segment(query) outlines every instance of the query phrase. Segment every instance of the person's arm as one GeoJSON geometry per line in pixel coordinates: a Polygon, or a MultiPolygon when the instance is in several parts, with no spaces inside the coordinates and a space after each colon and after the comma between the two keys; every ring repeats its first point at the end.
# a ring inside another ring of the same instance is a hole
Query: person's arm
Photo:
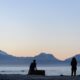
{"type": "Polygon", "coordinates": [[[35,62],[35,70],[37,70],[37,67],[35,62]]]}
{"type": "Polygon", "coordinates": [[[76,67],[77,65],[77,60],[76,62],[76,67]]]}
{"type": "Polygon", "coordinates": [[[72,65],[72,60],[71,62],[71,67],[72,65]]]}

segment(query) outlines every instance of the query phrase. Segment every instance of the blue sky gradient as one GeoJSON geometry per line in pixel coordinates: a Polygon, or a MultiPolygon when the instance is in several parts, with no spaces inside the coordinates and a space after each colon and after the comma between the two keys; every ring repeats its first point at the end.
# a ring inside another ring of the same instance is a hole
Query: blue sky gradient
{"type": "Polygon", "coordinates": [[[13,55],[20,56],[33,56],[40,53],[41,52],[46,52],[51,53],[60,59],[64,59],[70,56],[80,53],[80,16],[80,0],[1,0],[0,3],[0,49],[4,50],[8,52],[13,55]]]}

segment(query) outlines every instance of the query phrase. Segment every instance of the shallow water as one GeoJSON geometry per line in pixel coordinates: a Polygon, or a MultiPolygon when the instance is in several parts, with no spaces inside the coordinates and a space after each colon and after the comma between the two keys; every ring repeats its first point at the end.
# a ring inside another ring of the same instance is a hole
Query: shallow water
{"type": "MultiPolygon", "coordinates": [[[[60,74],[66,75],[70,75],[71,73],[71,67],[69,66],[52,66],[48,67],[38,67],[37,69],[41,70],[45,70],[47,76],[58,75],[62,75],[60,74]]],[[[29,69],[29,67],[23,66],[13,66],[15,67],[11,66],[0,66],[0,74],[27,74],[29,69]]],[[[80,75],[80,67],[78,67],[77,70],[77,75],[80,75]]]]}

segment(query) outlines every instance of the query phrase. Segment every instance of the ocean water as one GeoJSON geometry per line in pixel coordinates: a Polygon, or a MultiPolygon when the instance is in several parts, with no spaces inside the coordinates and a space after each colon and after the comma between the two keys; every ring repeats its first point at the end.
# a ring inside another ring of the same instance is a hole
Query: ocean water
{"type": "MultiPolygon", "coordinates": [[[[45,70],[45,72],[47,76],[60,75],[71,75],[71,67],[69,66],[53,66],[45,67],[41,66],[43,67],[37,67],[38,70],[45,70]]],[[[26,74],[27,75],[29,68],[30,67],[22,66],[0,66],[0,74],[26,74]]],[[[77,75],[80,75],[80,67],[78,65],[77,70],[77,75]]]]}

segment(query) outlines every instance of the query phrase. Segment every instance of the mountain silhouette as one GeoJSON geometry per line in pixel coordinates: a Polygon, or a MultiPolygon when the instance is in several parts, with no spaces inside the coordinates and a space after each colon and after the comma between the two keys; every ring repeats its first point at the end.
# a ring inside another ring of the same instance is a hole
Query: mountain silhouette
{"type": "Polygon", "coordinates": [[[1,50],[0,51],[0,55],[9,55],[7,53],[1,50]]]}
{"type": "Polygon", "coordinates": [[[54,65],[56,62],[56,64],[60,62],[62,62],[56,58],[51,54],[44,53],[40,53],[40,54],[34,57],[34,60],[35,58],[38,64],[44,64],[42,65],[46,64],[44,65],[50,64],[54,65]]]}
{"type": "MultiPolygon", "coordinates": [[[[0,51],[0,65],[27,65],[25,66],[30,65],[31,61],[32,62],[35,58],[37,62],[37,65],[45,65],[43,66],[48,65],[48,66],[51,65],[55,65],[53,66],[58,65],[70,65],[70,64],[72,57],[69,58],[63,61],[62,61],[58,59],[54,56],[51,54],[50,54],[43,52],[38,55],[37,55],[33,57],[18,57],[11,55],[10,55],[7,53],[1,50],[0,51]]],[[[76,55],[75,56],[78,62],[79,65],[80,63],[80,54],[76,55]]],[[[74,56],[73,55],[73,57],[74,57],[74,56]]]]}

